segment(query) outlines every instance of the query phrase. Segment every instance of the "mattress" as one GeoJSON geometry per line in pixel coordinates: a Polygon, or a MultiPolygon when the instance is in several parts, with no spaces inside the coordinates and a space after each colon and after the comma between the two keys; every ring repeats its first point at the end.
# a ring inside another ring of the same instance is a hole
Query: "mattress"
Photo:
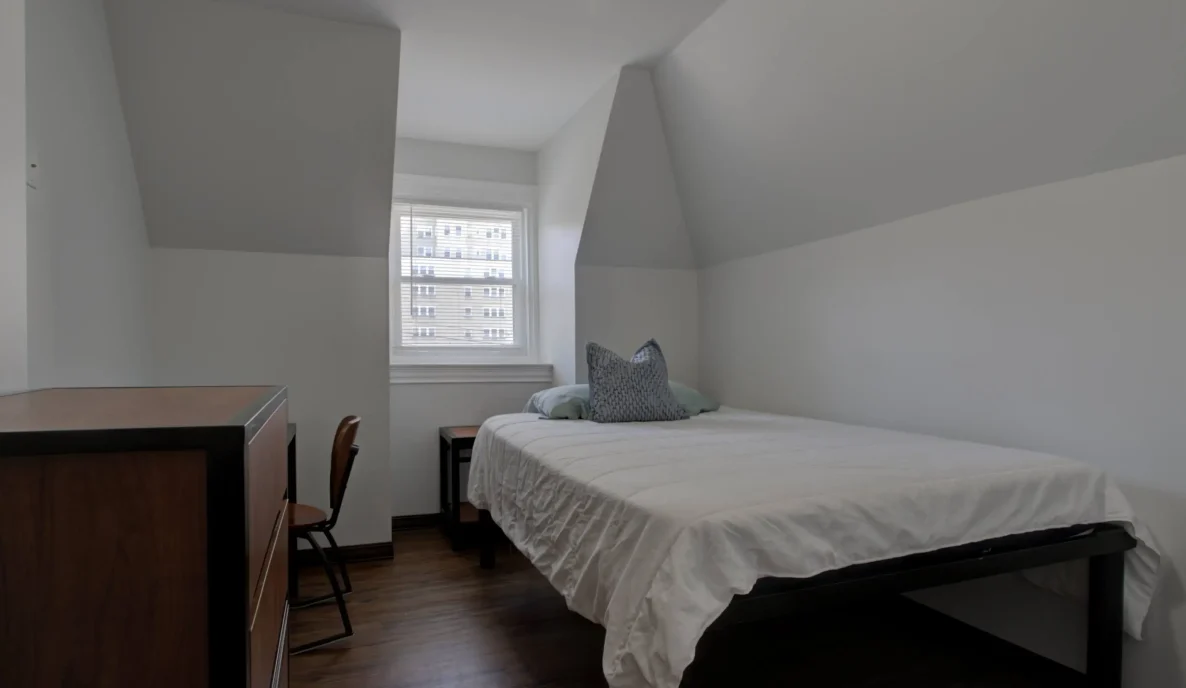
{"type": "Polygon", "coordinates": [[[733,599],[764,577],[808,577],[834,569],[1022,533],[1089,523],[1121,522],[1140,543],[1126,558],[1125,622],[1127,633],[1139,638],[1152,595],[1160,559],[1154,542],[1107,476],[1083,463],[1050,455],[904,433],[726,408],[679,422],[611,424],[550,420],[527,414],[497,416],[483,424],[473,448],[468,497],[476,507],[489,510],[494,521],[564,597],[571,609],[606,628],[603,667],[609,686],[675,688],[693,658],[697,641],[733,599]]]}

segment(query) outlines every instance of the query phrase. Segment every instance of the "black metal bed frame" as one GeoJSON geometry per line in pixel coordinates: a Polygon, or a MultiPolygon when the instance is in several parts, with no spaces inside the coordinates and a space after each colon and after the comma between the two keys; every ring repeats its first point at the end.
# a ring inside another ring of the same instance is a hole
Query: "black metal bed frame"
{"type": "MultiPolygon", "coordinates": [[[[709,630],[771,618],[840,602],[896,594],[1084,558],[1089,561],[1088,630],[1086,684],[1089,688],[1121,688],[1122,673],[1124,553],[1136,546],[1136,540],[1116,524],[1090,524],[1006,537],[830,571],[805,579],[761,578],[749,594],[737,596],[709,630]]],[[[487,510],[479,511],[481,528],[480,566],[485,569],[494,569],[496,547],[504,537],[487,510]]]]}

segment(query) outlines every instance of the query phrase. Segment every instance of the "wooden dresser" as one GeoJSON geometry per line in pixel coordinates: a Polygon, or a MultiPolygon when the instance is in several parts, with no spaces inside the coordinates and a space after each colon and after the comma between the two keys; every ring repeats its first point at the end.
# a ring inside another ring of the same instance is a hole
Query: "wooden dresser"
{"type": "Polygon", "coordinates": [[[286,476],[287,389],[282,387],[170,388],[50,389],[0,396],[0,686],[11,688],[82,686],[101,688],[287,687],[288,559],[286,476]]]}

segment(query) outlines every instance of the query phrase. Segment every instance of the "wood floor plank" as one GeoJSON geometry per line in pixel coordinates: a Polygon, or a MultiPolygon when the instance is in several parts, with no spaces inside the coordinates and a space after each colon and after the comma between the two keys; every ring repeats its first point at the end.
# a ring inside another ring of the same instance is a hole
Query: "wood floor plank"
{"type": "MultiPolygon", "coordinates": [[[[348,599],[355,636],[334,645],[292,658],[291,687],[299,688],[605,688],[601,670],[602,628],[568,611],[561,596],[516,552],[501,553],[496,571],[478,569],[476,552],[453,553],[444,537],[434,529],[397,532],[394,561],[356,564],[349,568],[355,591],[348,599]]],[[[896,598],[878,604],[732,629],[704,639],[682,685],[686,687],[805,688],[848,688],[908,686],[916,688],[1031,688],[1079,685],[1079,677],[1072,672],[983,637],[960,624],[896,598]]],[[[293,612],[293,645],[341,630],[335,606],[331,604],[293,612]]],[[[329,589],[319,568],[302,571],[301,592],[312,596],[329,589]]]]}

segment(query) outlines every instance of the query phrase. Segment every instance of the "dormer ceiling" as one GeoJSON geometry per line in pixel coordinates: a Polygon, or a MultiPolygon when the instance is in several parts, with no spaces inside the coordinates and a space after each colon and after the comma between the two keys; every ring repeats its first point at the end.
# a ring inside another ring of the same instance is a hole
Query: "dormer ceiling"
{"type": "Polygon", "coordinates": [[[699,264],[712,264],[870,227],[961,202],[1186,153],[1186,3],[1181,0],[888,0],[729,0],[658,65],[655,81],[689,233],[699,264]]]}
{"type": "Polygon", "coordinates": [[[403,36],[403,60],[400,74],[399,137],[538,151],[599,88],[624,65],[651,64],[671,49],[719,6],[723,0],[232,0],[326,18],[398,28],[403,36]]]}
{"type": "Polygon", "coordinates": [[[389,238],[400,40],[396,30],[326,21],[258,8],[205,0],[107,0],[108,21],[123,106],[150,241],[153,246],[286,253],[386,257],[389,238]]]}
{"type": "MultiPolygon", "coordinates": [[[[636,3],[559,0],[344,0],[332,3],[296,0],[108,0],[114,52],[150,237],[155,245],[385,257],[401,36],[390,28],[311,19],[298,12],[405,29],[399,97],[401,131],[418,138],[533,148],[545,142],[628,58],[651,62],[661,133],[645,100],[614,120],[630,136],[664,136],[675,183],[651,206],[618,176],[600,175],[600,197],[617,199],[591,216],[625,228],[613,213],[626,201],[648,210],[661,225],[689,238],[694,264],[709,265],[854,231],[965,201],[1186,153],[1186,4],[1179,0],[887,0],[726,0],[664,0],[636,3]]],[[[623,257],[598,237],[589,236],[582,258],[595,264],[668,266],[655,257],[623,257]]],[[[647,178],[663,177],[662,146],[604,150],[607,171],[636,152],[648,160],[647,178]]],[[[676,266],[691,260],[669,252],[676,266]]]]}

